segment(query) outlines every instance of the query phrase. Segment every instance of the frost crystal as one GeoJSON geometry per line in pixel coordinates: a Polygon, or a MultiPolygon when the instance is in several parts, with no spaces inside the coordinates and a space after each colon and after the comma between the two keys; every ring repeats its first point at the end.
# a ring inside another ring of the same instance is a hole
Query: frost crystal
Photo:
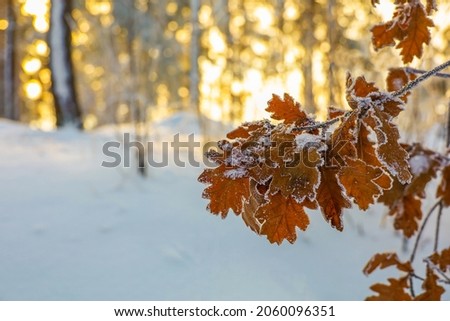
{"type": "Polygon", "coordinates": [[[243,168],[237,168],[235,169],[231,169],[224,172],[224,176],[227,178],[232,179],[236,179],[244,177],[247,175],[247,171],[243,168]]]}
{"type": "Polygon", "coordinates": [[[415,155],[409,159],[410,168],[413,175],[417,176],[427,171],[430,166],[429,159],[424,155],[415,155]]]}
{"type": "Polygon", "coordinates": [[[299,150],[315,147],[319,153],[327,150],[327,146],[326,144],[322,142],[321,137],[307,133],[303,133],[301,134],[296,136],[295,140],[298,151],[299,150]]]}

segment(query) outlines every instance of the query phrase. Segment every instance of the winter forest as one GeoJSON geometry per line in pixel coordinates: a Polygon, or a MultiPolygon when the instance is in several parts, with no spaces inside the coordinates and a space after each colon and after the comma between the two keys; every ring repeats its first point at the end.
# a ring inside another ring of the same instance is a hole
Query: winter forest
{"type": "Polygon", "coordinates": [[[446,0],[129,0],[0,0],[0,300],[450,300],[450,1],[446,0]]]}

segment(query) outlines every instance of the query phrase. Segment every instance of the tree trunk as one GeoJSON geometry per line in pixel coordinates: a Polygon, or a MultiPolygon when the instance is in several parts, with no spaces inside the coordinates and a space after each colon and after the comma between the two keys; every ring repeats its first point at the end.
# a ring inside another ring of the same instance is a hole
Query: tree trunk
{"type": "Polygon", "coordinates": [[[68,124],[72,124],[79,128],[82,128],[81,114],[77,99],[74,83],[74,79],[73,66],[71,56],[71,32],[66,19],[69,17],[71,10],[71,0],[64,1],[54,0],[51,3],[51,16],[49,38],[49,42],[51,51],[50,58],[50,66],[52,74],[52,89],[55,101],[55,106],[57,122],[58,127],[64,126],[68,124]]]}
{"type": "Polygon", "coordinates": [[[335,94],[335,87],[334,80],[335,76],[334,71],[334,58],[335,40],[336,36],[335,31],[336,27],[334,10],[336,10],[336,0],[329,0],[326,4],[327,8],[326,9],[327,24],[328,32],[328,40],[329,44],[328,61],[329,65],[328,72],[328,87],[329,105],[336,105],[335,94]]]}
{"type": "Polygon", "coordinates": [[[195,108],[198,116],[198,119],[201,129],[204,130],[203,126],[202,117],[200,109],[199,88],[200,79],[199,70],[198,60],[200,53],[200,30],[198,18],[198,15],[200,7],[200,0],[190,0],[191,11],[192,35],[191,40],[190,75],[190,102],[191,108],[195,108]]]}
{"type": "Polygon", "coordinates": [[[20,117],[18,108],[16,87],[17,83],[16,71],[15,64],[16,66],[15,51],[15,36],[16,22],[13,4],[13,0],[7,0],[7,15],[8,27],[6,31],[6,47],[5,54],[4,77],[4,117],[13,120],[19,120],[20,117]]]}
{"type": "MultiPolygon", "coordinates": [[[[5,117],[4,111],[5,93],[5,75],[6,77],[5,68],[6,52],[7,48],[6,43],[6,32],[2,32],[7,29],[0,29],[0,71],[1,75],[0,82],[1,87],[0,90],[0,117],[5,117]]],[[[0,0],[0,19],[5,19],[7,22],[7,17],[8,3],[6,0],[0,0]]]]}
{"type": "Polygon", "coordinates": [[[308,0],[305,4],[305,8],[302,17],[302,43],[305,51],[305,55],[302,62],[302,69],[304,81],[303,91],[304,95],[304,108],[309,112],[315,112],[315,105],[313,91],[313,54],[315,41],[314,34],[314,26],[315,0],[308,0]]]}
{"type": "Polygon", "coordinates": [[[137,33],[139,25],[136,9],[134,1],[131,1],[131,19],[128,20],[128,31],[127,44],[129,56],[129,82],[128,99],[130,110],[132,114],[132,120],[134,124],[135,136],[136,141],[141,143],[145,147],[137,149],[136,156],[138,164],[137,169],[139,174],[143,176],[147,175],[145,142],[144,141],[146,129],[146,119],[145,110],[139,97],[139,81],[138,79],[140,70],[139,66],[140,52],[140,44],[137,38],[137,33]]]}

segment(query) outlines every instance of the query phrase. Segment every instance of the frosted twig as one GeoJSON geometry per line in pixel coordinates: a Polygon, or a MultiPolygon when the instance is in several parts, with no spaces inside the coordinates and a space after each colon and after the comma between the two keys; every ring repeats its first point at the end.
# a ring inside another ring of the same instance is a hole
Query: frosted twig
{"type": "Polygon", "coordinates": [[[435,75],[440,71],[450,66],[450,60],[446,62],[423,74],[417,78],[413,80],[404,86],[404,87],[397,91],[393,93],[394,98],[395,97],[400,97],[404,95],[404,94],[412,89],[422,82],[430,77],[435,75]]]}
{"type": "MultiPolygon", "coordinates": [[[[405,70],[406,71],[410,73],[419,74],[423,74],[427,73],[427,71],[414,68],[408,67],[406,67],[405,70]]],[[[439,72],[433,75],[436,77],[442,78],[446,78],[448,79],[450,78],[450,74],[446,73],[439,73],[439,72]]]]}
{"type": "Polygon", "coordinates": [[[326,128],[343,119],[344,118],[349,116],[354,110],[350,110],[352,111],[348,111],[343,115],[324,122],[319,122],[313,125],[297,127],[294,128],[294,130],[305,130],[307,131],[322,128],[326,128]]]}

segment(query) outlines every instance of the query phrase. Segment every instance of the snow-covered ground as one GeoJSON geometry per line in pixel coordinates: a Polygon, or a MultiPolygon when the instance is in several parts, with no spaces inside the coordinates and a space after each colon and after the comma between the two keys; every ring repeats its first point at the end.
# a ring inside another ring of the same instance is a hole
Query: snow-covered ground
{"type": "MultiPolygon", "coordinates": [[[[197,182],[201,168],[185,167],[150,168],[148,178],[140,178],[133,169],[108,169],[101,166],[101,162],[108,159],[102,154],[102,144],[109,139],[116,139],[118,135],[108,128],[91,134],[69,130],[47,133],[35,131],[21,125],[0,120],[0,300],[324,300],[361,300],[370,293],[369,285],[382,280],[395,271],[379,272],[368,278],[360,272],[374,252],[398,250],[403,242],[395,234],[383,208],[377,207],[365,213],[356,210],[345,212],[345,231],[341,233],[328,227],[318,212],[310,212],[312,223],[295,244],[272,245],[249,230],[240,219],[232,214],[225,220],[210,214],[205,209],[207,202],[200,197],[204,185],[197,182]]],[[[170,139],[178,130],[186,135],[196,128],[185,114],[163,122],[153,132],[158,139],[170,139]]],[[[447,214],[444,223],[446,232],[450,226],[447,214]]],[[[429,248],[431,235],[425,245],[429,248]]],[[[449,235],[442,235],[449,241],[449,235]]]]}

